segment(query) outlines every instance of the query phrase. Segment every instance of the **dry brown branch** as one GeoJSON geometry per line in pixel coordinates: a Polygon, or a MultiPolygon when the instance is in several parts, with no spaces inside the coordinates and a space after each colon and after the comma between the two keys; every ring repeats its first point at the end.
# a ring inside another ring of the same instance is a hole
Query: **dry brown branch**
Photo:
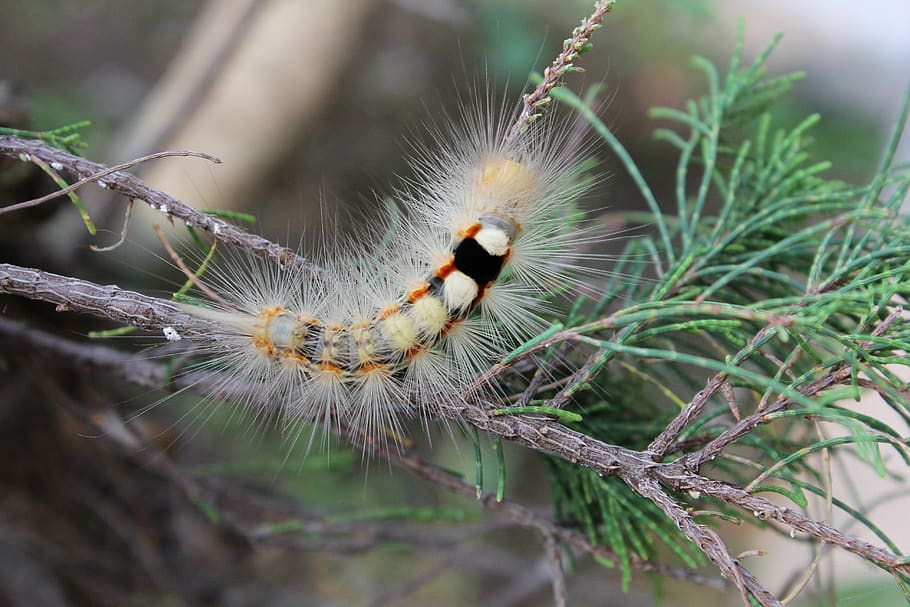
{"type": "MultiPolygon", "coordinates": [[[[205,231],[224,242],[291,268],[311,272],[319,272],[319,268],[290,249],[273,243],[262,237],[251,234],[232,224],[198,210],[162,192],[153,189],[133,175],[76,156],[38,141],[11,136],[0,135],[0,154],[13,158],[36,156],[51,166],[67,170],[82,182],[101,182],[104,188],[121,194],[127,198],[144,201],[153,209],[164,214],[169,220],[173,218],[179,219],[191,227],[205,231]]],[[[45,202],[65,195],[65,189],[40,199],[45,202]]]]}

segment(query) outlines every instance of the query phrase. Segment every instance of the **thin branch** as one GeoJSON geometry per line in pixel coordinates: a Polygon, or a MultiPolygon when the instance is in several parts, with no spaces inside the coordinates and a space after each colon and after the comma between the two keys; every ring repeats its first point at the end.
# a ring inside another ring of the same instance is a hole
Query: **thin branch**
{"type": "Polygon", "coordinates": [[[146,330],[157,331],[170,327],[184,337],[190,337],[205,342],[222,331],[217,323],[197,318],[182,311],[177,303],[125,290],[113,285],[104,286],[43,271],[6,264],[0,264],[0,293],[6,293],[56,304],[58,311],[72,311],[110,320],[123,325],[133,325],[146,330]]]}
{"type": "MultiPolygon", "coordinates": [[[[0,136],[0,154],[13,158],[25,158],[38,157],[53,167],[68,171],[81,179],[69,187],[74,188],[91,181],[101,181],[106,189],[119,193],[129,199],[143,200],[154,210],[164,213],[167,217],[179,219],[189,226],[208,232],[221,241],[240,248],[260,257],[267,258],[292,269],[316,273],[322,272],[316,265],[292,251],[257,235],[253,235],[230,223],[200,211],[162,192],[151,188],[135,176],[71,154],[38,141],[11,136],[0,136]]],[[[48,200],[65,195],[66,190],[58,190],[41,200],[48,200]]]]}
{"type": "MultiPolygon", "coordinates": [[[[683,457],[683,465],[690,470],[696,470],[719,455],[725,448],[751,432],[759,425],[765,421],[767,415],[789,408],[795,403],[791,398],[782,395],[772,404],[744,418],[720,434],[696,453],[689,454],[683,457]]],[[[849,380],[852,374],[852,369],[846,365],[841,365],[831,369],[822,377],[801,388],[798,392],[807,397],[812,397],[834,386],[849,380]]]]}
{"type": "MultiPolygon", "coordinates": [[[[477,500],[485,509],[503,514],[515,522],[524,526],[538,529],[541,533],[551,535],[561,542],[574,548],[577,552],[597,556],[618,565],[620,559],[615,553],[602,547],[593,545],[585,535],[558,525],[521,505],[506,501],[498,502],[494,493],[483,492],[477,500]]],[[[408,453],[401,453],[388,449],[385,453],[392,463],[410,472],[418,477],[431,482],[453,493],[474,499],[476,495],[476,487],[418,457],[408,453]]],[[[706,577],[682,568],[674,567],[643,560],[631,554],[631,568],[644,572],[655,572],[663,576],[687,581],[717,588],[723,588],[723,582],[715,578],[706,577]]]]}
{"type": "MultiPolygon", "coordinates": [[[[729,375],[725,372],[720,372],[711,378],[707,383],[651,443],[647,450],[659,458],[664,456],[685,428],[700,415],[711,397],[727,383],[729,375]]],[[[771,324],[759,330],[746,346],[730,359],[730,366],[742,364],[766,339],[775,325],[771,324]]]]}
{"type": "Polygon", "coordinates": [[[566,607],[567,601],[567,591],[565,577],[565,570],[559,544],[552,534],[544,534],[544,540],[546,549],[546,553],[550,561],[551,573],[551,581],[554,598],[554,603],[555,607],[566,607]]]}
{"type": "Polygon", "coordinates": [[[127,200],[127,205],[125,211],[123,225],[119,240],[112,244],[104,247],[100,247],[94,244],[90,245],[90,250],[97,252],[109,252],[115,250],[124,243],[126,239],[134,205],[134,200],[131,198],[127,200]]]}
{"type": "Polygon", "coordinates": [[[599,29],[606,14],[612,11],[616,0],[598,0],[595,5],[595,9],[591,15],[582,21],[581,25],[573,30],[572,36],[564,41],[562,50],[553,62],[544,70],[542,82],[530,93],[524,95],[522,99],[522,110],[516,121],[512,126],[506,139],[507,142],[513,142],[519,138],[524,129],[543,114],[550,102],[549,94],[555,88],[561,85],[564,75],[573,69],[580,70],[572,65],[580,55],[588,49],[590,39],[594,32],[599,29]]]}
{"type": "Polygon", "coordinates": [[[642,479],[639,483],[629,483],[633,489],[657,505],[679,528],[720,570],[725,577],[735,582],[740,591],[744,604],[749,607],[750,603],[746,593],[751,594],[764,607],[781,607],[781,603],[729,554],[723,542],[714,530],[695,522],[694,518],[674,500],[661,490],[657,483],[649,479],[642,479]]]}
{"type": "Polygon", "coordinates": [[[230,307],[228,302],[206,284],[189,269],[170,243],[158,224],[153,224],[153,228],[160,241],[164,247],[170,258],[181,271],[186,276],[190,283],[198,288],[210,298],[214,301],[218,302],[223,305],[230,307]]]}
{"type": "Polygon", "coordinates": [[[690,473],[678,471],[678,475],[671,472],[668,467],[656,471],[661,480],[676,491],[696,491],[752,512],[753,516],[762,520],[773,520],[818,539],[826,543],[839,546],[891,572],[896,571],[910,572],[910,564],[905,559],[884,548],[878,547],[857,537],[843,532],[823,522],[812,519],[785,506],[779,506],[762,497],[751,494],[739,487],[690,473]]]}
{"type": "MultiPolygon", "coordinates": [[[[109,175],[132,168],[142,163],[157,159],[169,157],[193,157],[206,159],[215,164],[221,164],[221,160],[206,153],[193,151],[164,151],[147,155],[112,167],[106,168],[79,180],[74,183],[43,196],[0,208],[0,214],[18,211],[45,203],[71,193],[87,183],[99,183],[99,187],[106,188],[107,184],[102,180],[109,175]]],[[[28,155],[20,155],[19,159],[37,161],[41,163],[46,163],[39,155],[32,154],[28,155]]],[[[60,170],[68,167],[62,163],[56,162],[54,168],[60,170]]]]}

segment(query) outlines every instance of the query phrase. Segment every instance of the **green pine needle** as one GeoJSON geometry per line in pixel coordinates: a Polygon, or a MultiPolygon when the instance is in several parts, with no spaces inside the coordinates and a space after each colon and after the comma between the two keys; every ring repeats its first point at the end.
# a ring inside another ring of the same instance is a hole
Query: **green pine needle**
{"type": "MultiPolygon", "coordinates": [[[[909,167],[893,165],[894,154],[910,109],[910,90],[879,169],[868,185],[855,186],[825,177],[832,164],[813,155],[811,131],[823,118],[813,114],[793,125],[779,124],[772,112],[802,73],[768,77],[763,64],[781,37],[776,37],[750,66],[741,66],[742,31],[726,75],[702,57],[692,61],[706,80],[707,95],[680,108],[656,108],[650,115],[661,122],[655,136],[678,149],[673,214],[664,211],[629,154],[591,109],[592,102],[561,88],[551,94],[588,121],[633,180],[652,215],[630,214],[627,220],[650,224],[654,233],[630,241],[600,297],[589,306],[576,305],[568,321],[510,353],[506,364],[522,359],[539,343],[556,344],[568,335],[575,346],[594,349],[587,371],[548,395],[574,394],[567,411],[582,414],[574,428],[606,442],[641,450],[714,375],[725,377],[729,389],[715,394],[666,455],[671,459],[697,450],[735,423],[737,417],[785,400],[787,407],[764,414],[759,425],[704,469],[758,492],[775,492],[799,508],[807,508],[810,496],[830,497],[833,505],[871,530],[894,551],[894,543],[861,512],[825,492],[819,457],[849,454],[864,461],[881,475],[894,475],[892,468],[910,464],[906,431],[863,410],[859,397],[872,390],[906,423],[910,425],[910,391],[893,367],[910,365],[910,326],[900,308],[910,299],[910,221],[899,209],[910,188],[909,167]],[[814,424],[822,420],[838,425],[837,437],[818,436],[814,424]],[[834,372],[847,379],[812,388],[834,372]],[[896,450],[898,457],[885,460],[881,450],[896,450]],[[653,259],[651,266],[634,260],[653,259]]],[[[583,529],[591,541],[612,550],[617,556],[624,587],[628,587],[632,556],[651,560],[668,551],[690,567],[698,566],[703,558],[664,514],[621,482],[549,457],[557,519],[583,529]]],[[[693,505],[731,519],[740,514],[727,506],[693,497],[693,505]]],[[[538,413],[548,406],[547,394],[539,394],[538,413]]]]}

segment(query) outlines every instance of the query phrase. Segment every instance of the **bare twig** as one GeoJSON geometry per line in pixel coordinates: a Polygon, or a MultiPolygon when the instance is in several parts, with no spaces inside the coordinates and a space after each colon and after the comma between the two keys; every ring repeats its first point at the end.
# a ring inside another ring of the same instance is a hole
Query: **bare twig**
{"type": "Polygon", "coordinates": [[[554,598],[554,605],[557,607],[565,607],[567,603],[567,591],[565,577],[565,572],[560,547],[555,537],[551,534],[544,534],[544,540],[547,554],[550,561],[551,569],[551,581],[554,598]]]}
{"type": "MultiPolygon", "coordinates": [[[[719,455],[721,451],[742,437],[751,432],[766,419],[769,414],[789,408],[795,403],[790,397],[780,396],[774,403],[742,419],[719,435],[697,452],[684,456],[683,466],[691,470],[697,470],[706,463],[719,455]]],[[[800,393],[807,397],[812,397],[829,388],[842,383],[850,378],[853,372],[847,365],[841,365],[828,371],[826,375],[806,385],[800,389],[800,393]]]]}
{"type": "MultiPolygon", "coordinates": [[[[251,234],[232,224],[198,210],[162,192],[151,188],[135,176],[71,154],[38,141],[11,136],[0,136],[0,154],[13,158],[37,156],[53,167],[61,167],[79,177],[79,181],[70,186],[74,188],[85,183],[102,179],[105,187],[128,198],[145,201],[152,209],[164,213],[167,217],[179,219],[191,227],[206,231],[227,244],[238,247],[260,257],[267,258],[292,269],[316,273],[322,271],[316,265],[289,249],[273,243],[265,238],[251,234]]],[[[59,190],[43,198],[49,200],[66,194],[65,190],[59,190]]]]}
{"type": "Polygon", "coordinates": [[[629,483],[633,489],[657,505],[680,529],[720,570],[725,577],[733,581],[739,589],[744,603],[746,607],[750,605],[747,593],[755,597],[763,607],[781,607],[780,602],[731,556],[717,533],[708,527],[696,523],[692,516],[662,490],[656,482],[650,479],[642,479],[639,483],[629,483]]]}
{"type": "Polygon", "coordinates": [[[112,285],[104,286],[43,271],[6,264],[0,264],[0,293],[7,293],[56,304],[59,312],[69,310],[101,318],[105,318],[124,325],[134,325],[142,329],[158,331],[170,326],[182,336],[195,338],[204,342],[221,332],[219,325],[192,316],[182,311],[176,303],[124,290],[112,285]]]}
{"type": "MultiPolygon", "coordinates": [[[[542,533],[551,535],[580,553],[593,555],[618,564],[620,559],[615,553],[599,546],[593,545],[584,534],[562,527],[522,506],[508,501],[498,501],[493,493],[485,492],[477,499],[485,509],[503,514],[521,525],[537,529],[542,533]]],[[[475,486],[411,454],[388,450],[385,455],[396,465],[447,490],[473,499],[477,495],[475,486]]],[[[631,564],[634,569],[644,572],[655,572],[664,576],[688,581],[707,586],[722,587],[722,583],[716,579],[703,576],[688,570],[642,560],[632,554],[631,564]]]]}
{"type": "MultiPolygon", "coordinates": [[[[88,183],[100,183],[100,187],[106,188],[107,184],[102,180],[109,175],[126,170],[148,161],[169,157],[193,157],[202,158],[219,165],[221,160],[206,153],[193,151],[164,151],[147,155],[112,167],[106,168],[83,178],[68,186],[46,195],[0,208],[0,214],[17,211],[36,206],[67,195],[88,183]]],[[[19,155],[22,160],[37,160],[42,163],[47,162],[39,156],[34,155],[19,155]]],[[[61,170],[68,167],[60,162],[55,162],[55,168],[61,170]]]]}
{"type": "Polygon", "coordinates": [[[109,252],[115,250],[125,242],[132,214],[134,204],[134,200],[131,198],[127,200],[127,204],[124,215],[124,221],[119,240],[111,245],[103,247],[100,247],[96,245],[90,245],[90,249],[96,252],[109,252]]]}
{"type": "MultiPolygon", "coordinates": [[[[707,383],[652,442],[647,449],[658,458],[663,457],[685,428],[699,416],[708,402],[728,381],[728,373],[720,372],[711,378],[707,383]]],[[[729,360],[731,366],[740,365],[773,334],[772,327],[776,325],[768,325],[757,332],[745,347],[729,360]]]]}
{"type": "MultiPolygon", "coordinates": [[[[717,457],[723,449],[745,436],[766,420],[769,414],[788,409],[795,403],[791,398],[781,395],[770,405],[766,405],[766,398],[762,399],[755,411],[750,415],[740,420],[707,444],[698,452],[684,456],[684,466],[691,470],[697,470],[707,462],[717,457]]],[[[852,378],[854,373],[850,366],[843,363],[833,368],[828,369],[822,377],[799,388],[802,396],[811,397],[852,378]]],[[[896,306],[885,319],[880,322],[872,332],[872,336],[881,336],[904,311],[900,306],[896,306]]],[[[760,345],[759,335],[765,339],[774,334],[769,331],[773,325],[770,325],[757,334],[744,349],[739,352],[734,360],[738,360],[744,352],[760,345]]],[[[684,409],[671,425],[679,428],[679,432],[688,422],[679,427],[680,419],[686,411],[684,409]]],[[[869,347],[869,343],[861,342],[860,347],[869,347]]],[[[783,370],[789,370],[791,363],[783,370]]]]}
{"type": "Polygon", "coordinates": [[[160,241],[164,247],[170,258],[192,284],[198,288],[214,301],[216,301],[230,308],[230,304],[222,297],[207,285],[189,269],[170,243],[158,224],[154,224],[153,228],[160,241]]]}
{"type": "Polygon", "coordinates": [[[582,20],[581,25],[573,30],[572,36],[564,41],[562,50],[550,66],[545,69],[542,82],[530,93],[523,96],[521,113],[509,131],[506,141],[511,142],[516,140],[524,129],[542,115],[550,101],[549,94],[553,89],[560,85],[565,74],[574,69],[573,62],[588,48],[590,39],[594,32],[599,29],[606,14],[612,10],[616,0],[597,0],[593,14],[582,20]]]}
{"type": "Polygon", "coordinates": [[[696,491],[752,512],[755,517],[764,520],[773,520],[830,544],[839,546],[891,572],[898,571],[910,572],[910,562],[886,549],[875,546],[855,536],[847,534],[825,523],[811,519],[800,513],[785,506],[778,506],[762,497],[751,494],[741,488],[730,484],[685,472],[677,476],[665,473],[669,469],[662,469],[658,473],[662,481],[675,490],[680,491],[696,491]]]}

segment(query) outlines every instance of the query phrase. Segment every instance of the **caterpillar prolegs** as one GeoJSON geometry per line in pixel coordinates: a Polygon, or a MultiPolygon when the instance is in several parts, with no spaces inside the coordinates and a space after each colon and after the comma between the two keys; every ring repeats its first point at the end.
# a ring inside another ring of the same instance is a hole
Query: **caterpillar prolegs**
{"type": "Polygon", "coordinates": [[[575,202],[587,187],[574,170],[581,153],[562,130],[543,120],[516,136],[511,128],[515,118],[478,111],[461,126],[436,131],[441,149],[423,153],[413,164],[417,177],[397,193],[403,211],[373,221],[375,243],[345,239],[335,243],[318,261],[323,271],[304,273],[234,255],[227,264],[203,277],[220,297],[201,305],[186,305],[187,312],[217,322],[224,330],[204,346],[205,366],[224,372],[224,382],[249,405],[270,415],[280,412],[286,424],[344,425],[368,443],[399,432],[403,414],[432,418],[442,403],[454,404],[470,396],[466,392],[479,373],[545,324],[540,315],[547,307],[545,294],[555,286],[563,290],[577,279],[573,251],[591,236],[580,224],[575,202]]]}

